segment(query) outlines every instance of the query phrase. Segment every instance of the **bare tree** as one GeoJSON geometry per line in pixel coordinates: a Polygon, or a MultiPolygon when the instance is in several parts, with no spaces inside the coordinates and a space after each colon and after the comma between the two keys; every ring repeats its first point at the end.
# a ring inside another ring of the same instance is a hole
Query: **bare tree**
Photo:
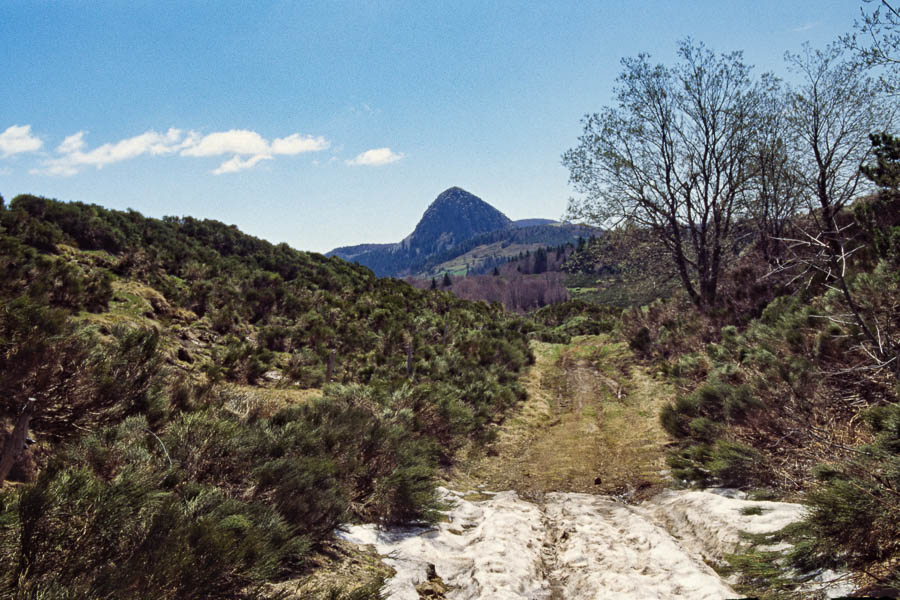
{"type": "Polygon", "coordinates": [[[811,202],[810,210],[817,214],[822,229],[835,228],[834,216],[861,194],[872,189],[860,170],[871,156],[870,134],[888,130],[893,126],[893,110],[881,95],[875,83],[861,70],[844,58],[844,49],[834,44],[825,50],[813,50],[807,45],[801,54],[786,54],[789,68],[800,76],[801,82],[789,92],[790,109],[788,127],[794,143],[795,162],[800,184],[806,191],[811,202]]]}
{"type": "Polygon", "coordinates": [[[849,259],[857,249],[847,234],[848,228],[839,218],[842,210],[861,195],[874,189],[863,174],[863,167],[873,154],[870,134],[893,129],[896,109],[879,92],[878,85],[856,65],[844,58],[845,48],[833,45],[823,51],[812,50],[807,46],[800,55],[787,55],[788,64],[802,79],[790,93],[790,116],[788,123],[793,145],[792,152],[798,179],[809,200],[809,208],[817,228],[792,242],[805,248],[803,262],[809,270],[821,273],[828,284],[840,292],[852,320],[860,329],[868,342],[866,350],[879,365],[889,365],[898,370],[897,340],[886,338],[875,314],[864,309],[852,291],[848,279],[849,259]]]}
{"type": "Polygon", "coordinates": [[[750,149],[749,163],[754,175],[744,197],[744,211],[754,222],[759,238],[758,243],[766,260],[770,263],[776,263],[781,255],[782,240],[789,225],[803,203],[801,189],[793,164],[787,136],[789,114],[789,102],[782,82],[770,74],[764,74],[757,88],[757,107],[756,134],[750,149]]]}
{"type": "Polygon", "coordinates": [[[652,229],[668,250],[687,295],[702,311],[715,305],[719,274],[730,257],[730,237],[737,212],[753,172],[746,162],[752,139],[755,96],[749,74],[740,52],[719,55],[688,39],[679,48],[680,63],[674,67],[650,64],[647,54],[622,60],[624,69],[617,80],[617,105],[586,117],[579,145],[563,154],[563,164],[570,169],[570,181],[585,198],[570,202],[570,215],[607,225],[628,221],[652,229]]]}
{"type": "Polygon", "coordinates": [[[857,65],[881,70],[880,81],[888,92],[896,95],[900,90],[900,10],[887,0],[864,0],[865,4],[874,5],[871,13],[860,7],[861,19],[854,22],[855,33],[847,34],[841,38],[842,43],[857,56],[857,65]]]}

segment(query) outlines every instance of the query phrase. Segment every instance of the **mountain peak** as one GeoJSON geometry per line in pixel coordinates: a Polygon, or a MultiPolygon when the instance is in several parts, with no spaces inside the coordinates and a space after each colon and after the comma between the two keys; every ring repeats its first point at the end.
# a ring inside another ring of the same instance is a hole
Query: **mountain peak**
{"type": "Polygon", "coordinates": [[[452,186],[439,194],[428,208],[443,204],[452,203],[459,203],[476,205],[481,204],[491,206],[475,195],[457,186],[452,186]]]}
{"type": "Polygon", "coordinates": [[[501,212],[476,196],[461,188],[454,186],[440,193],[427,209],[411,235],[402,243],[416,253],[430,253],[447,249],[462,241],[481,233],[511,228],[513,222],[501,212]]]}
{"type": "Polygon", "coordinates": [[[413,232],[400,242],[393,244],[365,244],[336,248],[327,254],[367,266],[378,276],[401,276],[422,274],[437,266],[463,255],[481,245],[485,245],[484,251],[467,259],[476,267],[485,265],[488,260],[493,265],[505,261],[523,248],[535,250],[539,247],[575,242],[578,236],[587,235],[582,227],[569,226],[546,219],[527,219],[514,222],[501,212],[473,194],[456,185],[443,191],[430,203],[413,232]],[[516,244],[516,252],[506,249],[512,244],[516,244]]]}

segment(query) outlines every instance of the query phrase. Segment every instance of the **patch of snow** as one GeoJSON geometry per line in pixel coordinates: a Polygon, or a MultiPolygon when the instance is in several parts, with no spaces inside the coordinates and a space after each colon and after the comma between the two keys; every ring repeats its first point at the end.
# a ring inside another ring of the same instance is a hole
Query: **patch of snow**
{"type": "Polygon", "coordinates": [[[387,598],[394,600],[419,600],[414,585],[425,580],[427,567],[430,562],[444,582],[454,588],[448,598],[490,598],[500,600],[524,598],[538,600],[550,597],[549,585],[544,577],[541,550],[544,531],[539,507],[518,497],[515,492],[498,492],[488,500],[477,502],[463,500],[460,494],[442,490],[446,500],[456,504],[447,514],[449,521],[431,529],[393,531],[378,529],[371,525],[351,526],[338,535],[346,540],[357,543],[374,545],[378,553],[388,557],[385,562],[398,572],[388,583],[385,590],[387,598]]]}
{"type": "Polygon", "coordinates": [[[645,511],[648,517],[663,525],[668,532],[679,538],[684,547],[710,561],[721,562],[726,554],[734,551],[741,540],[740,533],[762,534],[774,532],[803,517],[806,508],[799,504],[764,501],[752,501],[711,491],[682,490],[670,491],[663,492],[643,503],[640,508],[645,511]],[[762,514],[743,514],[748,509],[760,510],[762,514]]]}
{"type": "Polygon", "coordinates": [[[704,491],[728,498],[737,499],[746,499],[747,495],[746,492],[733,488],[708,488],[704,491]]]}
{"type": "Polygon", "coordinates": [[[554,529],[557,564],[551,575],[562,582],[562,598],[610,598],[633,599],[653,598],[666,599],[684,598],[713,600],[738,596],[708,565],[687,550],[672,536],[635,507],[593,495],[568,493],[548,495],[546,507],[547,516],[554,529]]]}
{"type": "MultiPolygon", "coordinates": [[[[607,497],[573,493],[549,493],[539,503],[527,501],[511,491],[495,493],[480,491],[471,500],[464,494],[440,488],[440,493],[449,506],[445,521],[434,527],[386,530],[370,525],[350,526],[338,534],[345,540],[374,547],[397,572],[384,589],[389,600],[419,600],[415,585],[426,580],[429,564],[451,589],[446,595],[449,600],[495,599],[499,600],[604,599],[628,600],[725,599],[739,596],[706,562],[719,562],[741,542],[740,532],[769,533],[803,517],[804,507],[797,504],[746,500],[744,494],[731,491],[666,491],[639,505],[627,505],[607,497]]],[[[815,579],[831,598],[852,589],[834,573],[823,573],[815,579]]]]}
{"type": "Polygon", "coordinates": [[[841,574],[829,569],[823,571],[810,580],[811,586],[807,587],[818,589],[824,592],[827,598],[835,598],[848,597],[852,595],[857,588],[852,579],[847,578],[846,574],[841,574]]]}

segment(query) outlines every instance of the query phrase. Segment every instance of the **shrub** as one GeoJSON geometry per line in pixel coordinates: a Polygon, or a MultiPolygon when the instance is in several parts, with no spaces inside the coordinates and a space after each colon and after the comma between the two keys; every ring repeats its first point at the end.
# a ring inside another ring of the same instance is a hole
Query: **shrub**
{"type": "Polygon", "coordinates": [[[730,397],[733,389],[730,385],[714,381],[708,381],[700,386],[694,393],[698,402],[700,410],[705,414],[718,417],[722,412],[726,399],[730,397]]]}
{"type": "Polygon", "coordinates": [[[709,459],[711,450],[709,446],[705,444],[698,444],[690,446],[670,455],[667,459],[667,464],[671,467],[673,478],[687,482],[698,482],[702,484],[706,483],[710,477],[709,469],[705,466],[709,459]]]}
{"type": "Polygon", "coordinates": [[[722,485],[730,487],[746,487],[754,485],[759,485],[765,482],[766,462],[763,455],[753,448],[738,442],[720,440],[714,446],[707,464],[711,475],[719,479],[722,485]]]}
{"type": "Polygon", "coordinates": [[[373,494],[373,501],[383,523],[389,525],[393,525],[415,521],[433,522],[437,517],[438,501],[434,486],[434,467],[422,448],[408,447],[401,452],[398,466],[386,477],[379,481],[373,494]]]}
{"type": "Polygon", "coordinates": [[[674,376],[695,379],[704,377],[707,373],[708,367],[706,360],[701,356],[694,354],[682,354],[678,359],[671,372],[674,376]]]}
{"type": "Polygon", "coordinates": [[[649,328],[645,326],[641,326],[629,340],[629,347],[639,355],[648,356],[650,353],[652,345],[652,337],[649,328]]]}
{"type": "Polygon", "coordinates": [[[326,458],[291,457],[271,460],[256,468],[252,473],[257,483],[256,494],[261,497],[270,495],[274,505],[286,521],[313,540],[320,540],[333,531],[345,517],[349,504],[338,485],[335,464],[326,458]]]}
{"type": "Polygon", "coordinates": [[[693,439],[703,442],[713,442],[720,432],[721,427],[717,424],[705,417],[699,417],[692,420],[689,425],[690,434],[693,439]]]}
{"type": "Polygon", "coordinates": [[[742,385],[734,388],[725,400],[724,407],[724,414],[727,419],[732,422],[740,422],[753,410],[762,408],[764,404],[760,398],[754,395],[753,389],[746,385],[742,385]]]}
{"type": "Polygon", "coordinates": [[[265,508],[227,499],[218,491],[195,486],[186,488],[181,496],[158,488],[159,475],[141,468],[126,468],[109,481],[103,481],[85,468],[46,469],[35,485],[24,490],[10,509],[16,511],[18,535],[3,531],[4,543],[12,543],[14,562],[5,563],[6,586],[17,589],[18,594],[65,588],[77,597],[156,598],[198,598],[234,595],[251,583],[273,577],[287,562],[299,559],[308,546],[293,535],[286,523],[265,508]]]}
{"type": "Polygon", "coordinates": [[[698,397],[694,395],[679,396],[673,404],[669,404],[663,407],[660,414],[661,423],[666,431],[674,437],[679,438],[689,437],[690,429],[689,423],[695,417],[699,415],[700,406],[700,402],[698,397]]]}
{"type": "Polygon", "coordinates": [[[815,472],[821,483],[808,494],[806,500],[810,508],[808,515],[795,532],[796,549],[792,557],[795,564],[808,568],[829,567],[844,567],[883,576],[881,584],[899,586],[900,579],[895,571],[890,572],[885,569],[900,556],[900,521],[896,518],[900,510],[900,403],[870,409],[865,416],[876,435],[875,441],[847,464],[822,465],[815,472]]]}

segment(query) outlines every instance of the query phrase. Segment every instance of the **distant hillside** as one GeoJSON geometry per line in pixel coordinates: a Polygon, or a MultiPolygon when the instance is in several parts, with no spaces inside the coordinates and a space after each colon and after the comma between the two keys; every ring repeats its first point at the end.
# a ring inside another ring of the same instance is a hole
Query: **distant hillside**
{"type": "Polygon", "coordinates": [[[364,244],[337,248],[327,253],[370,268],[378,276],[429,276],[446,272],[459,274],[471,269],[490,269],[523,252],[541,247],[575,242],[579,236],[587,237],[595,230],[590,227],[561,224],[549,219],[526,219],[513,222],[501,212],[476,196],[458,187],[452,187],[440,194],[428,208],[412,233],[397,244],[364,244]]]}
{"type": "Polygon", "coordinates": [[[356,262],[357,257],[370,253],[390,250],[398,248],[399,244],[361,244],[352,246],[348,246],[336,248],[328,253],[327,256],[337,256],[350,262],[356,262]]]}
{"type": "Polygon", "coordinates": [[[583,225],[563,224],[548,224],[515,228],[481,234],[459,244],[450,250],[431,255],[417,271],[420,276],[430,277],[448,272],[452,274],[485,273],[513,259],[526,252],[535,252],[540,248],[553,247],[576,243],[579,237],[586,240],[602,231],[597,228],[583,225]]]}
{"type": "Polygon", "coordinates": [[[513,222],[513,226],[517,228],[523,228],[536,226],[543,225],[551,225],[558,224],[558,222],[552,219],[534,218],[530,219],[525,219],[517,220],[513,222]]]}

